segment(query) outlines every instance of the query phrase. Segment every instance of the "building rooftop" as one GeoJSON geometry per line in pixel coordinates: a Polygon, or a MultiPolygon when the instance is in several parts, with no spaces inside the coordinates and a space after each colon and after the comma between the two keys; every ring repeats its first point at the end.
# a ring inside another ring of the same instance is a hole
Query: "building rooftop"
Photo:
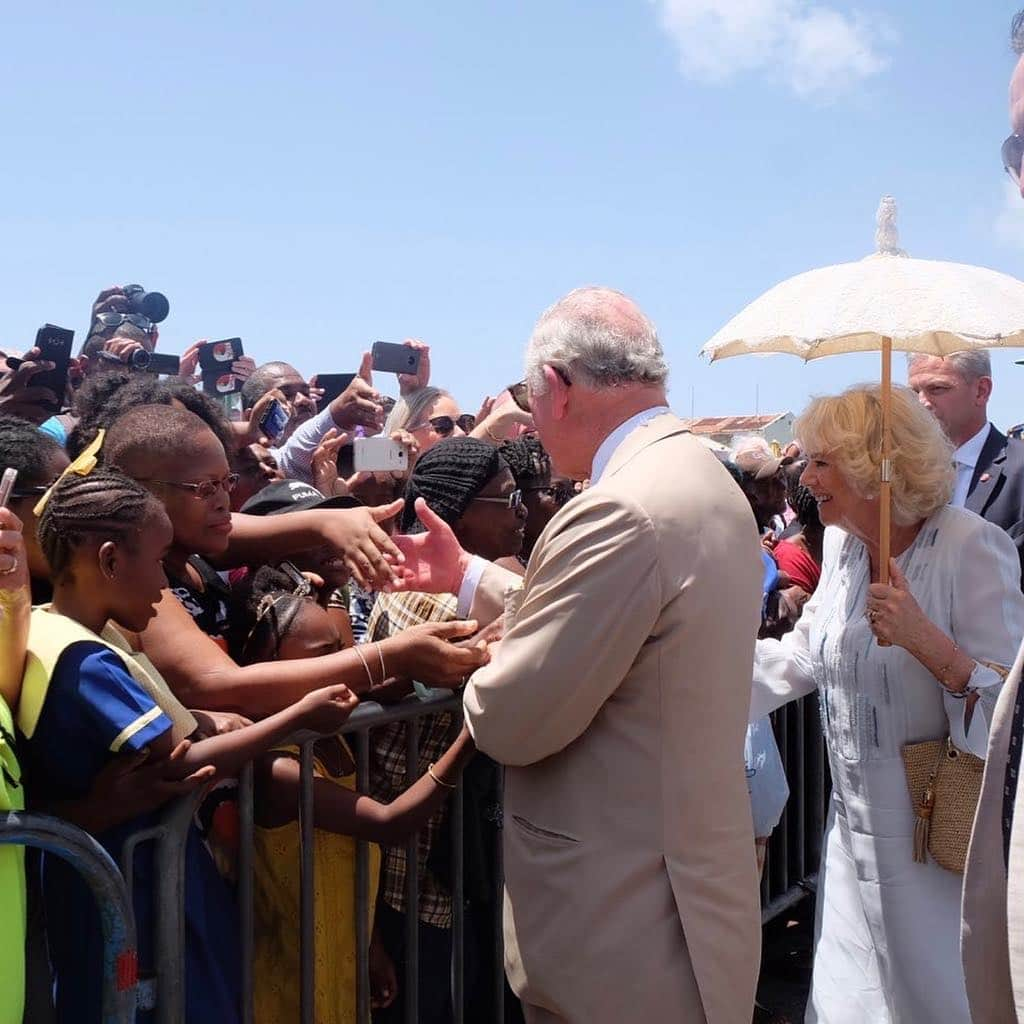
{"type": "Polygon", "coordinates": [[[743,415],[708,417],[702,417],[694,419],[683,419],[688,428],[695,434],[708,434],[754,432],[762,430],[788,414],[784,413],[771,413],[762,415],[743,415]]]}

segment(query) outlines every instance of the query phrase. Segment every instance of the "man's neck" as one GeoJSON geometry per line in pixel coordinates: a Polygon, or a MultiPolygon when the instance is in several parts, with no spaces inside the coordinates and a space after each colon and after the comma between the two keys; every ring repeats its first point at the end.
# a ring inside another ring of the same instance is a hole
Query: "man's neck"
{"type": "Polygon", "coordinates": [[[602,445],[617,429],[630,420],[648,410],[668,405],[667,397],[663,387],[643,387],[622,393],[618,401],[595,414],[590,423],[590,442],[588,446],[588,464],[592,469],[594,460],[602,445]]]}
{"type": "Polygon", "coordinates": [[[958,449],[978,435],[978,433],[989,426],[988,416],[970,425],[964,427],[957,438],[951,438],[951,442],[956,450],[958,449]]]}

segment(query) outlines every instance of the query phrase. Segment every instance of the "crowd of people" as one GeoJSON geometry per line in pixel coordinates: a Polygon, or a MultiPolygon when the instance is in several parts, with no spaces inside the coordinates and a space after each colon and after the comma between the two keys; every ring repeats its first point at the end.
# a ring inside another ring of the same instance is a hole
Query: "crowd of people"
{"type": "MultiPolygon", "coordinates": [[[[133,285],[99,293],[82,347],[53,387],[55,365],[40,348],[0,353],[0,807],[49,813],[90,831],[119,863],[126,839],[154,824],[171,800],[196,797],[186,850],[186,1021],[240,1020],[237,774],[255,764],[255,1014],[265,1024],[299,1019],[300,757],[294,734],[314,732],[315,1020],[327,1024],[356,1020],[356,841],[371,843],[370,995],[377,1024],[405,1020],[407,936],[417,933],[420,1022],[452,1020],[452,792],[463,788],[465,1019],[487,1021],[499,999],[510,1022],[686,1021],[733,1024],[772,1017],[755,1006],[760,936],[758,870],[789,793],[768,714],[817,691],[833,787],[822,852],[808,1021],[833,1024],[1018,1021],[1024,946],[1017,906],[1024,814],[1015,815],[1024,703],[1018,696],[1024,635],[1024,442],[1009,440],[987,419],[993,372],[985,351],[912,356],[891,401],[891,537],[879,525],[882,392],[870,384],[811,401],[783,452],[751,436],[716,454],[669,410],[667,363],[654,326],[630,298],[604,287],[574,290],[541,315],[526,348],[526,375],[468,414],[432,378],[428,345],[405,340],[410,370],[382,373],[370,352],[338,390],[278,360],[260,365],[230,348],[216,387],[199,386],[211,342],[188,346],[170,377],[157,371],[158,317],[133,285]],[[358,703],[415,701],[433,687],[461,692],[464,715],[438,711],[371,732],[369,792],[356,791],[354,753],[340,734],[358,703]],[[502,879],[507,983],[500,991],[488,964],[502,879]],[[408,905],[406,840],[417,835],[418,905],[408,905]],[[387,467],[360,463],[378,437],[387,467]],[[406,766],[408,730],[417,730],[419,764],[406,766]],[[917,756],[937,758],[917,784],[917,756]]],[[[99,911],[80,874],[60,858],[0,846],[0,1022],[100,1021],[103,936],[99,911]]],[[[134,853],[131,879],[141,975],[153,974],[156,860],[145,843],[134,853]]],[[[1012,83],[1014,129],[1003,160],[1018,183],[1024,151],[1024,56],[1012,83]]],[[[1024,54],[1024,17],[1014,28],[1024,54]]]]}

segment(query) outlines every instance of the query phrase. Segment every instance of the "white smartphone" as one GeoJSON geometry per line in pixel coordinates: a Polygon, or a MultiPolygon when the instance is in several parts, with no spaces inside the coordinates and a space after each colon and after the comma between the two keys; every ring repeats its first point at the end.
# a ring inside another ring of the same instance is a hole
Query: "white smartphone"
{"type": "Polygon", "coordinates": [[[406,448],[389,437],[358,437],[354,440],[353,465],[355,472],[406,472],[408,468],[408,453],[406,448]]]}

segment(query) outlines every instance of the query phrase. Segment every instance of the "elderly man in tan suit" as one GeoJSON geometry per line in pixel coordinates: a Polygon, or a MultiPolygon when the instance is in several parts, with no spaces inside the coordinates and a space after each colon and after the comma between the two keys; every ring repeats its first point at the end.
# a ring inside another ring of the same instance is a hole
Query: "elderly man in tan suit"
{"type": "MultiPolygon", "coordinates": [[[[1021,750],[1024,745],[1024,690],[1021,686],[1024,645],[1002,690],[992,721],[983,785],[971,841],[964,881],[962,934],[962,956],[971,1015],[975,1024],[1024,1024],[1024,785],[1018,785],[1022,765],[1021,750]]],[[[1012,44],[1019,59],[1010,82],[1010,115],[1013,134],[1003,144],[1005,168],[1024,193],[1024,10],[1013,19],[1012,44]]]]}
{"type": "MultiPolygon", "coordinates": [[[[506,969],[530,1022],[749,1024],[759,968],[760,918],[750,810],[741,758],[750,698],[753,646],[760,619],[761,560],[749,504],[721,465],[666,407],[666,365],[653,325],[628,298],[607,289],[579,289],[545,312],[534,331],[527,355],[529,396],[537,429],[559,472],[592,484],[558,513],[541,536],[526,573],[521,599],[490,665],[474,674],[465,692],[465,716],[479,748],[506,766],[504,823],[506,969]]],[[[410,565],[438,587],[459,593],[462,611],[485,623],[498,615],[506,587],[521,582],[507,572],[454,550],[454,538],[423,508],[430,535],[408,554],[410,565]]]]}

